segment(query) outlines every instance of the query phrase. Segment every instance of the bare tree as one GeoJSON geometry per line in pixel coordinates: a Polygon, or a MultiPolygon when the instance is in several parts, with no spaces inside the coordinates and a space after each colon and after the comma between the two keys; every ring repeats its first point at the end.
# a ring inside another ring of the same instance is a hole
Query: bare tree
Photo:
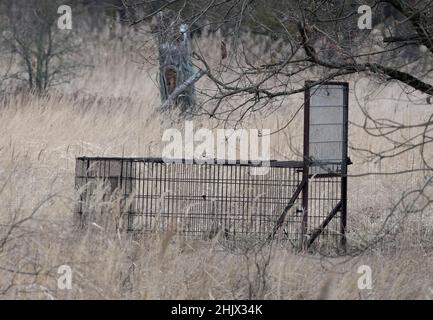
{"type": "MultiPolygon", "coordinates": [[[[224,58],[216,63],[196,47],[193,53],[196,67],[206,75],[213,87],[207,81],[205,90],[198,90],[201,108],[198,113],[224,121],[240,121],[253,112],[278,109],[288,96],[304,92],[308,88],[329,80],[342,79],[351,75],[365,75],[381,84],[395,82],[400,84],[409,97],[415,92],[426,94],[426,99],[430,104],[433,93],[432,77],[433,45],[433,2],[428,0],[413,1],[407,0],[359,1],[355,0],[321,1],[314,0],[302,1],[228,0],[224,1],[206,0],[191,1],[173,0],[169,1],[156,1],[129,3],[129,9],[139,6],[145,12],[130,23],[134,25],[150,21],[157,13],[172,10],[176,12],[178,19],[191,26],[191,32],[207,30],[222,32],[224,39],[224,58]],[[363,20],[366,16],[371,8],[372,28],[362,28],[363,20]],[[265,50],[257,52],[251,44],[251,38],[256,39],[255,45],[265,46],[265,50]],[[315,81],[306,84],[305,80],[315,77],[315,81]],[[246,34],[250,35],[246,41],[246,34]]],[[[391,210],[390,217],[398,210],[403,210],[405,214],[421,212],[433,204],[431,171],[433,167],[430,150],[433,140],[433,111],[429,118],[409,125],[390,119],[377,119],[365,110],[364,122],[351,124],[363,128],[368,135],[384,138],[390,146],[380,150],[357,149],[370,160],[396,157],[408,152],[418,151],[423,164],[419,167],[388,174],[424,171],[425,183],[418,190],[409,190],[391,210]],[[407,129],[415,129],[407,134],[407,129]],[[401,138],[395,138],[400,132],[401,138]]]]}
{"type": "Polygon", "coordinates": [[[237,0],[220,1],[208,0],[190,2],[178,0],[170,1],[150,1],[146,6],[148,14],[132,22],[136,24],[151,18],[157,13],[169,9],[177,9],[179,19],[192,26],[192,32],[197,29],[212,26],[213,30],[221,29],[231,39],[230,56],[224,63],[230,73],[230,77],[223,78],[198,51],[193,52],[196,60],[216,86],[217,92],[206,101],[218,102],[211,110],[204,109],[210,116],[217,117],[222,114],[223,102],[238,96],[248,97],[247,102],[235,108],[247,112],[268,106],[282,98],[305,90],[304,80],[308,71],[322,75],[314,84],[351,74],[363,73],[380,78],[383,82],[398,81],[413,89],[430,95],[433,91],[433,87],[429,82],[430,70],[422,70],[417,64],[422,54],[417,52],[419,47],[428,54],[433,54],[432,26],[433,18],[433,4],[429,1],[402,1],[398,0],[376,1],[288,1],[282,2],[258,0],[241,1],[237,0]],[[251,32],[282,43],[275,55],[254,56],[241,37],[244,32],[251,32]],[[382,23],[388,36],[382,38],[381,43],[377,43],[376,30],[358,29],[358,7],[369,3],[372,10],[372,15],[377,24],[382,23]]]}
{"type": "Polygon", "coordinates": [[[43,91],[50,87],[64,82],[71,78],[77,70],[78,64],[74,56],[78,51],[79,40],[75,39],[73,30],[62,30],[58,28],[58,20],[60,16],[57,11],[62,2],[55,0],[48,0],[32,1],[7,1],[3,3],[3,22],[0,26],[2,32],[1,39],[3,47],[16,57],[18,67],[13,74],[13,78],[25,82],[30,90],[43,91]]]}

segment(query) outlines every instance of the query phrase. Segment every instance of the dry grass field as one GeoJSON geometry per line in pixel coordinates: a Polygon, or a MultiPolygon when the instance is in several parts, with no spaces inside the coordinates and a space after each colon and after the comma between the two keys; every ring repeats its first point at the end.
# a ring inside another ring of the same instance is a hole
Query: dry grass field
{"type": "MultiPolygon", "coordinates": [[[[426,208],[422,214],[411,214],[400,209],[388,220],[386,231],[381,228],[391,209],[405,191],[419,187],[424,182],[424,175],[414,173],[394,175],[383,174],[420,167],[420,158],[416,150],[388,159],[367,159],[358,149],[382,150],[391,144],[383,138],[370,136],[355,124],[362,124],[365,117],[361,109],[366,108],[373,116],[411,123],[424,119],[431,114],[431,105],[425,104],[423,96],[405,96],[399,84],[377,85],[372,79],[346,78],[350,83],[350,156],[354,164],[350,166],[348,210],[349,243],[353,248],[361,247],[378,235],[387,233],[379,243],[355,255],[332,257],[297,252],[277,244],[258,251],[239,252],[225,249],[216,241],[203,242],[175,240],[172,234],[156,234],[140,240],[132,239],[126,234],[112,234],[92,224],[84,235],[73,233],[74,183],[75,156],[161,156],[161,134],[166,127],[182,127],[176,116],[158,113],[159,94],[155,67],[141,60],[133,35],[122,40],[107,33],[97,35],[83,52],[83,60],[87,66],[71,83],[61,85],[42,95],[22,92],[0,96],[0,271],[0,299],[250,299],[433,299],[433,208],[426,208]],[[360,275],[357,271],[360,265],[369,265],[372,271],[372,289],[360,290],[357,284],[360,275]],[[72,288],[64,290],[58,288],[59,265],[69,265],[72,269],[72,288]],[[363,175],[372,172],[378,175],[363,175]]],[[[272,157],[276,159],[297,159],[296,150],[301,150],[302,134],[302,113],[292,124],[272,138],[272,157]]],[[[280,108],[271,114],[253,116],[243,123],[247,127],[278,129],[285,124],[302,104],[303,96],[299,95],[286,100],[280,108]]],[[[196,126],[216,127],[221,125],[204,117],[193,119],[196,126]]],[[[203,38],[198,44],[202,50],[212,53],[215,40],[203,38]]],[[[205,88],[203,80],[197,86],[205,88]]]]}

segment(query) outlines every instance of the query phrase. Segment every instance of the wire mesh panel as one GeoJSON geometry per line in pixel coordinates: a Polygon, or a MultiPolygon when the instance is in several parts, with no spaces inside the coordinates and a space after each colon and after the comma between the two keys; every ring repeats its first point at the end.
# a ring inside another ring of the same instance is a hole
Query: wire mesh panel
{"type": "Polygon", "coordinates": [[[326,173],[342,173],[341,166],[345,166],[347,151],[347,94],[348,90],[347,83],[331,82],[315,85],[306,92],[308,100],[306,110],[308,119],[304,130],[308,131],[308,141],[304,141],[304,145],[308,147],[305,156],[311,161],[309,165],[311,174],[326,173]]]}
{"type": "MultiPolygon", "coordinates": [[[[76,211],[80,222],[84,225],[97,210],[98,217],[104,214],[116,219],[116,226],[121,226],[129,231],[148,232],[172,230],[183,236],[199,239],[209,239],[220,236],[230,240],[250,239],[264,240],[270,235],[278,219],[295,191],[302,182],[302,162],[290,161],[271,161],[266,174],[257,176],[252,173],[255,167],[251,164],[203,164],[186,162],[164,163],[161,159],[147,158],[77,158],[76,171],[76,186],[80,196],[76,211]],[[93,203],[98,201],[107,202],[106,206],[93,203]]],[[[329,180],[317,179],[312,181],[310,211],[311,231],[320,224],[321,220],[331,209],[339,193],[331,177],[329,180]]],[[[300,244],[303,211],[298,198],[275,237],[280,240],[289,242],[296,246],[300,244]]],[[[330,236],[335,233],[330,231],[324,236],[330,236]]]]}
{"type": "Polygon", "coordinates": [[[75,210],[79,214],[74,216],[79,219],[75,222],[82,226],[86,224],[90,221],[104,227],[113,226],[117,228],[124,225],[125,213],[132,212],[135,192],[134,180],[132,174],[132,165],[127,162],[120,161],[116,159],[106,159],[102,158],[90,160],[77,159],[75,173],[75,185],[79,196],[75,210]]]}
{"type": "MultiPolygon", "coordinates": [[[[333,175],[325,175],[317,177],[312,177],[309,181],[308,214],[308,235],[311,235],[319,229],[322,224],[327,218],[334,208],[336,208],[341,200],[341,177],[333,175]]],[[[338,247],[341,234],[340,232],[341,228],[340,220],[341,212],[337,211],[333,217],[322,231],[319,238],[317,240],[315,244],[326,243],[328,247],[338,247]]]]}

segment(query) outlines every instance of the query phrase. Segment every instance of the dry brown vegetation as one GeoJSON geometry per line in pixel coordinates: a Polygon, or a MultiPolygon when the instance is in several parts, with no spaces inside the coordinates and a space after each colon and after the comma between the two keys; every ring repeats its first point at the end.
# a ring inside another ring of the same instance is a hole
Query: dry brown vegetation
{"type": "MultiPolygon", "coordinates": [[[[161,136],[164,128],[183,125],[174,115],[160,114],[157,109],[159,102],[155,67],[142,62],[140,55],[131,49],[137,41],[126,38],[122,41],[108,32],[97,36],[83,53],[84,64],[93,66],[82,70],[80,77],[43,95],[22,92],[1,97],[0,126],[0,299],[30,298],[51,299],[123,298],[142,299],[236,299],[244,298],[295,299],[333,298],[338,299],[431,299],[433,295],[432,207],[428,208],[421,214],[411,214],[399,209],[388,222],[389,229],[381,231],[382,223],[405,190],[423,185],[424,175],[415,173],[395,175],[361,175],[368,172],[386,173],[418,167],[420,161],[416,152],[389,159],[366,159],[356,148],[381,149],[390,143],[368,135],[354,124],[362,124],[364,116],[361,108],[368,108],[375,116],[410,122],[425,118],[432,106],[423,104],[425,97],[405,96],[397,84],[379,85],[368,79],[351,78],[350,135],[352,165],[349,172],[355,176],[349,179],[349,242],[352,247],[360,247],[382,232],[387,234],[379,243],[353,257],[324,257],[317,254],[300,254],[276,244],[257,252],[252,249],[246,252],[226,250],[217,242],[199,242],[176,240],[172,234],[161,234],[133,240],[126,234],[111,234],[92,224],[85,234],[73,233],[72,217],[75,198],[74,187],[74,164],[76,156],[160,156],[161,136]],[[58,265],[70,265],[73,271],[72,290],[61,290],[57,288],[58,265]],[[373,280],[373,290],[358,290],[359,265],[371,265],[373,280]]],[[[273,157],[279,159],[294,159],[301,146],[302,114],[285,129],[272,137],[273,157]]],[[[276,130],[283,126],[302,104],[303,95],[298,95],[287,100],[270,115],[256,114],[245,121],[243,125],[276,130]]],[[[215,39],[201,39],[197,45],[209,54],[214,53],[215,39]]],[[[203,117],[194,119],[196,125],[214,127],[221,124],[203,117]]],[[[199,87],[205,88],[206,81],[201,81],[199,87]]]]}

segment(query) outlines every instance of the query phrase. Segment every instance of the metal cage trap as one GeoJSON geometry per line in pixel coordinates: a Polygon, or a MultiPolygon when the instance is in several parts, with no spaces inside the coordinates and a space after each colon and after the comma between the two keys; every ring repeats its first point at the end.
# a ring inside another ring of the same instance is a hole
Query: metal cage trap
{"type": "Polygon", "coordinates": [[[132,232],[174,231],[179,235],[196,239],[211,239],[217,236],[232,241],[277,239],[299,248],[323,243],[344,248],[346,243],[347,185],[348,83],[329,82],[316,85],[307,82],[309,89],[305,91],[304,122],[304,161],[269,161],[267,173],[262,175],[250,174],[256,165],[252,163],[230,162],[204,163],[193,160],[187,161],[164,162],[161,158],[80,157],[76,159],[76,170],[75,183],[79,196],[76,209],[76,216],[80,225],[86,225],[96,211],[99,216],[111,216],[117,227],[132,232]]]}

